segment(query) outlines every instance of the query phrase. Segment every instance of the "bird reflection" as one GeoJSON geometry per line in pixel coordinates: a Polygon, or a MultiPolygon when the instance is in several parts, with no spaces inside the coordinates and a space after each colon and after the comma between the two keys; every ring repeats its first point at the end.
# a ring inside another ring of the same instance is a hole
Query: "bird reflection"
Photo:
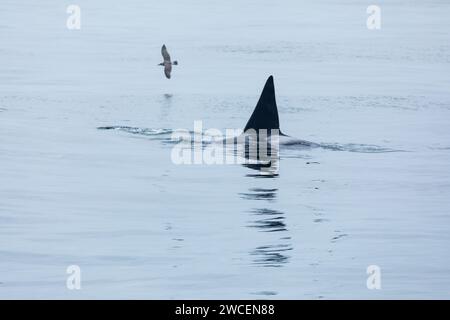
{"type": "Polygon", "coordinates": [[[163,121],[167,120],[169,116],[170,112],[170,111],[172,108],[172,102],[173,94],[169,94],[167,93],[163,95],[159,102],[161,106],[160,110],[160,120],[163,121]]]}

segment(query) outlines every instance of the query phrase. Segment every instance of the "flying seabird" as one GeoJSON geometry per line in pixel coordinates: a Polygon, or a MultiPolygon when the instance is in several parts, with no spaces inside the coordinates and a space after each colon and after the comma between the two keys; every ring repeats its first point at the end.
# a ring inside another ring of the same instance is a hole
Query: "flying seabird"
{"type": "Polygon", "coordinates": [[[161,53],[163,57],[164,61],[158,65],[163,66],[164,66],[164,71],[165,75],[169,80],[171,77],[171,75],[172,65],[178,65],[178,62],[176,61],[175,60],[172,64],[171,60],[170,56],[165,45],[163,45],[161,49],[161,53]]]}

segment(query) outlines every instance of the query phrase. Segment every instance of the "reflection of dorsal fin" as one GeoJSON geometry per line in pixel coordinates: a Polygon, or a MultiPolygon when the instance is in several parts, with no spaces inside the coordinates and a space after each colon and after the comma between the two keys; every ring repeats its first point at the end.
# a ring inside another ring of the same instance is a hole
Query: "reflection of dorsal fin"
{"type": "Polygon", "coordinates": [[[244,129],[244,132],[249,129],[253,129],[257,131],[260,129],[268,129],[270,134],[270,129],[280,129],[279,124],[279,120],[277,107],[275,97],[275,92],[274,87],[273,76],[270,76],[267,80],[261,95],[257,104],[251,116],[244,129]]]}

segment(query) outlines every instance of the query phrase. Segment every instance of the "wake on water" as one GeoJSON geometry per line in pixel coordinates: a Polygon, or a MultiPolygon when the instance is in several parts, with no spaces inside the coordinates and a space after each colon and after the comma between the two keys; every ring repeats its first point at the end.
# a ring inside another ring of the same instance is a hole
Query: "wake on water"
{"type": "MultiPolygon", "coordinates": [[[[349,143],[345,144],[335,143],[329,143],[325,142],[319,143],[298,139],[292,139],[285,142],[280,142],[281,150],[292,151],[319,148],[332,151],[342,151],[360,153],[381,153],[400,152],[404,152],[404,150],[395,149],[369,144],[349,143]]],[[[161,141],[165,144],[175,144],[180,142],[180,140],[172,139],[171,134],[177,131],[176,130],[164,128],[143,128],[127,126],[103,126],[96,128],[99,130],[111,130],[123,132],[142,137],[146,137],[152,140],[156,140],[161,141]]],[[[194,133],[192,130],[188,132],[193,137],[194,133]]],[[[205,133],[200,133],[204,136],[209,136],[205,133]]]]}

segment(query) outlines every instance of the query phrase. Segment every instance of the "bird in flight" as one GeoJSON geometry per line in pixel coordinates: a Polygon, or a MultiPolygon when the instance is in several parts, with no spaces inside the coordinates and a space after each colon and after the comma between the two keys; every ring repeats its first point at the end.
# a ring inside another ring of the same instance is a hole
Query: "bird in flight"
{"type": "Polygon", "coordinates": [[[171,59],[169,54],[165,45],[163,45],[161,49],[161,53],[163,57],[164,61],[158,65],[163,66],[164,66],[164,71],[165,75],[169,80],[171,77],[172,64],[173,65],[178,65],[178,63],[177,61],[171,62],[171,59]]]}

